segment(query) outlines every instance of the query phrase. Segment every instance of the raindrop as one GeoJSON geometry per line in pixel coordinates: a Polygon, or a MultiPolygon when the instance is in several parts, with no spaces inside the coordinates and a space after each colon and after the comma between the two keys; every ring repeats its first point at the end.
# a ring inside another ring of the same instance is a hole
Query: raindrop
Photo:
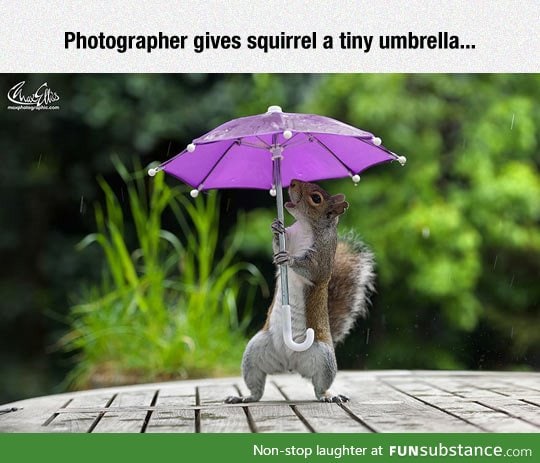
{"type": "Polygon", "coordinates": [[[84,197],[85,196],[81,195],[80,206],[80,213],[83,214],[84,214],[84,209],[85,211],[84,204],[84,197]]]}
{"type": "Polygon", "coordinates": [[[226,207],[226,211],[227,213],[230,209],[230,205],[231,201],[230,197],[228,198],[227,199],[226,207]]]}
{"type": "Polygon", "coordinates": [[[40,168],[40,166],[42,158],[42,154],[40,154],[38,162],[38,166],[36,167],[40,168]]]}
{"type": "Polygon", "coordinates": [[[123,203],[124,201],[124,192],[122,187],[121,189],[121,199],[123,203]]]}
{"type": "Polygon", "coordinates": [[[422,237],[426,239],[430,237],[430,231],[429,227],[424,227],[422,230],[422,237]]]}
{"type": "Polygon", "coordinates": [[[495,257],[495,258],[493,266],[493,269],[495,269],[497,264],[498,256],[497,254],[495,257]]]}
{"type": "Polygon", "coordinates": [[[515,274],[512,274],[512,277],[510,283],[510,287],[512,287],[514,283],[515,274]]]}
{"type": "Polygon", "coordinates": [[[511,131],[513,128],[515,118],[515,114],[513,114],[512,117],[510,129],[511,131]]]}
{"type": "Polygon", "coordinates": [[[514,329],[512,325],[510,335],[511,339],[513,339],[514,329]]]}
{"type": "Polygon", "coordinates": [[[367,328],[366,334],[366,338],[365,343],[366,345],[369,344],[369,338],[370,332],[370,328],[367,328]]]}

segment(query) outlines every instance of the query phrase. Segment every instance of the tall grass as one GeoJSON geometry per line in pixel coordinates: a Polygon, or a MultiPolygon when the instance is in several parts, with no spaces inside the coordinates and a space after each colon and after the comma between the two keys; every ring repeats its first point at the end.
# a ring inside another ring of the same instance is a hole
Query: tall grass
{"type": "Polygon", "coordinates": [[[77,247],[81,250],[96,243],[103,251],[105,264],[101,283],[87,287],[70,311],[70,330],[61,341],[64,348],[75,353],[77,362],[69,377],[71,384],[76,387],[154,380],[178,377],[226,374],[237,371],[245,341],[244,333],[245,323],[238,318],[238,301],[242,301],[244,314],[249,312],[257,288],[267,290],[262,276],[254,265],[234,260],[242,238],[242,230],[222,241],[219,232],[219,200],[215,192],[193,200],[187,198],[179,187],[172,188],[166,185],[163,172],[156,175],[147,186],[146,174],[140,168],[132,175],[118,159],[114,159],[115,167],[125,183],[129,206],[125,212],[122,203],[109,184],[103,179],[97,179],[105,197],[104,205],[95,205],[96,232],[85,237],[77,247]],[[170,213],[175,219],[175,230],[163,230],[162,220],[165,213],[170,213]],[[133,245],[126,237],[134,234],[133,245]]]}

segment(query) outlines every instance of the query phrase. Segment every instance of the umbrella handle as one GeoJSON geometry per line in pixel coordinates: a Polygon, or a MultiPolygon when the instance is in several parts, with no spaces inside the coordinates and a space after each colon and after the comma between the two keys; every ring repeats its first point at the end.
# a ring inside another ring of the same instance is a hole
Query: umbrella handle
{"type": "MultiPolygon", "coordinates": [[[[280,265],[280,274],[282,298],[283,340],[286,346],[290,349],[297,352],[301,352],[310,348],[314,340],[314,331],[311,327],[306,330],[306,339],[301,343],[297,343],[293,340],[292,335],[291,311],[289,303],[288,284],[288,273],[286,264],[280,265]]],[[[276,193],[278,220],[284,224],[284,213],[281,174],[281,163],[283,147],[277,143],[277,135],[273,135],[272,145],[273,177],[276,193]]],[[[285,232],[279,233],[279,247],[280,251],[285,251],[286,244],[285,241],[285,232]]]]}
{"type": "Polygon", "coordinates": [[[310,348],[314,341],[314,331],[311,327],[306,330],[306,336],[305,340],[301,343],[297,343],[293,340],[292,336],[291,315],[291,310],[290,305],[283,305],[282,307],[283,313],[282,317],[283,321],[283,339],[286,346],[290,349],[297,352],[301,352],[306,350],[310,348]]]}

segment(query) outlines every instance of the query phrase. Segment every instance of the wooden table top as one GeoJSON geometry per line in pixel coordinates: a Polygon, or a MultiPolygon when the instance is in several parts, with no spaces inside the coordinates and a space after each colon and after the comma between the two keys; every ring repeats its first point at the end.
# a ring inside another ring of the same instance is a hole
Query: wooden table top
{"type": "Polygon", "coordinates": [[[222,403],[225,397],[246,392],[242,378],[227,378],[180,381],[73,392],[24,400],[0,406],[0,432],[128,432],[141,433],[188,432],[347,432],[351,433],[392,432],[540,432],[540,373],[449,371],[344,371],[339,373],[334,384],[335,391],[350,396],[351,401],[343,405],[315,402],[311,384],[297,375],[279,375],[268,378],[263,401],[250,404],[228,405],[222,403]]]}

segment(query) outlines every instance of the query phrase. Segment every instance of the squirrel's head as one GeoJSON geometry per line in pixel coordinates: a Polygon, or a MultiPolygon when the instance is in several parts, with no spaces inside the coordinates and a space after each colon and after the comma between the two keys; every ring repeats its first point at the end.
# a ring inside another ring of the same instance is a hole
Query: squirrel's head
{"type": "Polygon", "coordinates": [[[290,201],[285,204],[286,209],[298,220],[307,220],[317,225],[331,224],[336,223],[339,216],[345,212],[349,205],[345,200],[345,196],[342,194],[331,195],[314,183],[309,183],[294,179],[290,182],[289,191],[290,201]]]}

